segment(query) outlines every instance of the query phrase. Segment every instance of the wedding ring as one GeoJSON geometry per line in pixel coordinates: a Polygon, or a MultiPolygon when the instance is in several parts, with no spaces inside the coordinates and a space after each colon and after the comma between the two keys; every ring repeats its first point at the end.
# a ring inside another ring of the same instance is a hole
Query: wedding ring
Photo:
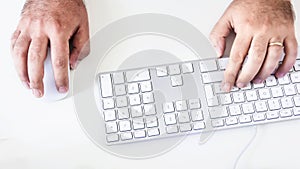
{"type": "Polygon", "coordinates": [[[270,42],[269,44],[269,48],[271,46],[277,46],[284,47],[283,43],[279,42],[270,42]]]}

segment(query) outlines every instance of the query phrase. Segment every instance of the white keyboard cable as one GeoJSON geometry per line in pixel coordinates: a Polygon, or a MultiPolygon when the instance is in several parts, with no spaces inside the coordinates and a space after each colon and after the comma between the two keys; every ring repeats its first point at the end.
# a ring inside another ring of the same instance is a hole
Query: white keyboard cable
{"type": "Polygon", "coordinates": [[[255,132],[248,143],[247,144],[240,153],[237,158],[234,164],[234,165],[233,169],[237,169],[238,164],[241,158],[245,153],[250,146],[254,141],[256,137],[258,132],[258,128],[257,126],[253,126],[255,130],[255,132]]]}

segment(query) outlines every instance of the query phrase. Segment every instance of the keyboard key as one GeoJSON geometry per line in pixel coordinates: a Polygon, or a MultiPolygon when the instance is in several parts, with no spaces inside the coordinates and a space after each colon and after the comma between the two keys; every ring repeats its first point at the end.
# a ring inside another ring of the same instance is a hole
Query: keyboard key
{"type": "Polygon", "coordinates": [[[149,93],[143,93],[142,96],[143,102],[144,104],[153,103],[154,101],[154,97],[153,93],[147,92],[149,93]]]}
{"type": "Polygon", "coordinates": [[[137,138],[145,138],[146,136],[146,132],[143,130],[138,130],[134,132],[134,137],[137,138]]]}
{"type": "Polygon", "coordinates": [[[111,135],[107,135],[106,138],[107,142],[112,143],[110,142],[115,142],[119,141],[119,135],[117,134],[109,134],[111,135]]]}
{"type": "Polygon", "coordinates": [[[207,103],[209,107],[214,107],[219,105],[219,101],[217,96],[212,97],[214,98],[207,98],[207,103]]]}
{"type": "Polygon", "coordinates": [[[227,119],[225,120],[227,125],[233,125],[238,124],[238,122],[237,117],[227,117],[229,118],[225,118],[227,119]]]}
{"type": "Polygon", "coordinates": [[[144,105],[144,112],[146,116],[155,115],[156,115],[156,108],[154,104],[146,104],[148,105],[144,105]]]}
{"type": "Polygon", "coordinates": [[[264,121],[266,117],[265,118],[265,113],[256,113],[254,114],[253,115],[253,119],[255,122],[260,121],[264,121]]]}
{"type": "Polygon", "coordinates": [[[116,97],[117,96],[119,96],[127,94],[126,93],[126,89],[125,85],[121,84],[123,85],[115,85],[114,89],[116,97]]]}
{"type": "Polygon", "coordinates": [[[293,99],[294,103],[296,107],[300,107],[300,96],[294,96],[293,99]]]}
{"type": "Polygon", "coordinates": [[[300,108],[294,108],[293,110],[293,114],[296,116],[300,115],[300,108]]]}
{"type": "Polygon", "coordinates": [[[199,99],[191,99],[187,102],[189,103],[189,108],[192,109],[197,109],[201,108],[201,104],[199,99]]]}
{"type": "Polygon", "coordinates": [[[205,122],[197,122],[193,124],[193,130],[200,130],[205,129],[206,125],[205,127],[205,122]]]}
{"type": "Polygon", "coordinates": [[[128,84],[128,93],[131,94],[135,94],[139,92],[139,88],[138,83],[132,83],[128,84]]]}
{"type": "Polygon", "coordinates": [[[262,88],[266,85],[263,83],[259,83],[261,84],[253,84],[253,88],[255,89],[262,88]]]}
{"type": "Polygon", "coordinates": [[[208,84],[216,82],[221,82],[224,78],[224,71],[215,71],[217,72],[203,73],[202,75],[202,79],[204,84],[208,84]]]}
{"type": "Polygon", "coordinates": [[[284,98],[280,99],[282,107],[285,108],[292,108],[294,106],[291,98],[289,97],[284,98]]]}
{"type": "Polygon", "coordinates": [[[219,67],[220,70],[225,70],[228,64],[229,60],[229,58],[220,58],[222,59],[218,59],[218,62],[217,60],[219,67]]]}
{"type": "Polygon", "coordinates": [[[254,103],[257,112],[264,112],[268,110],[265,102],[263,101],[257,101],[259,102],[255,102],[255,105],[254,103]]]}
{"type": "Polygon", "coordinates": [[[169,68],[169,74],[172,75],[177,75],[181,74],[180,66],[178,65],[171,65],[167,68],[169,68]]]}
{"type": "Polygon", "coordinates": [[[240,108],[239,105],[232,105],[228,107],[229,112],[231,116],[241,115],[242,113],[240,108]]]}
{"type": "Polygon", "coordinates": [[[247,90],[251,90],[252,88],[252,86],[249,82],[246,87],[240,89],[244,91],[247,90]]]}
{"type": "Polygon", "coordinates": [[[159,127],[158,126],[158,121],[157,117],[153,116],[155,117],[147,117],[146,120],[146,124],[147,128],[159,127]]]}
{"type": "Polygon", "coordinates": [[[117,73],[114,73],[113,76],[113,80],[114,84],[121,84],[125,83],[124,74],[121,72],[117,73]]]}
{"type": "Polygon", "coordinates": [[[209,108],[209,112],[211,119],[219,118],[228,117],[228,113],[226,107],[216,107],[212,108],[209,108]]]}
{"type": "Polygon", "coordinates": [[[133,95],[129,95],[129,99],[130,105],[140,105],[141,103],[141,99],[139,94],[135,94],[133,95]]]}
{"type": "Polygon", "coordinates": [[[213,127],[223,127],[224,125],[224,120],[222,119],[216,119],[211,121],[213,127]]]}
{"type": "Polygon", "coordinates": [[[294,67],[295,71],[300,71],[300,60],[296,60],[296,63],[295,61],[294,67]]]}
{"type": "Polygon", "coordinates": [[[291,110],[287,109],[285,110],[281,110],[280,113],[280,117],[284,118],[285,117],[291,117],[292,115],[292,114],[291,110]]]}
{"type": "Polygon", "coordinates": [[[181,111],[183,112],[179,112],[178,115],[178,119],[179,123],[186,123],[190,122],[190,117],[188,111],[181,111]]]}
{"type": "Polygon", "coordinates": [[[172,125],[177,123],[176,116],[174,113],[169,113],[171,114],[165,114],[164,116],[164,120],[166,125],[172,125]]]}
{"type": "Polygon", "coordinates": [[[140,84],[141,92],[148,92],[152,91],[152,83],[149,81],[144,81],[146,82],[141,82],[140,84]]]}
{"type": "Polygon", "coordinates": [[[123,119],[128,119],[129,117],[129,112],[128,108],[121,108],[117,110],[118,114],[118,119],[122,120],[123,119]]]}
{"type": "Polygon", "coordinates": [[[144,129],[145,128],[145,124],[143,118],[136,118],[132,120],[133,129],[136,130],[140,129],[144,129]]]}
{"type": "Polygon", "coordinates": [[[103,98],[110,97],[114,96],[113,95],[112,81],[111,76],[110,74],[102,74],[104,75],[100,75],[100,83],[101,87],[100,85],[102,96],[103,98]]]}
{"type": "Polygon", "coordinates": [[[161,77],[168,76],[168,71],[166,66],[164,66],[156,68],[156,72],[158,77],[161,77]]]}
{"type": "Polygon", "coordinates": [[[104,119],[107,123],[107,121],[112,121],[116,120],[116,114],[115,110],[107,110],[109,111],[104,111],[104,119]]]}
{"type": "Polygon", "coordinates": [[[222,83],[215,83],[213,86],[214,90],[216,94],[220,94],[225,93],[222,88],[222,83]]]}
{"type": "Polygon", "coordinates": [[[149,70],[147,69],[143,69],[139,70],[135,70],[126,72],[126,76],[127,82],[136,82],[149,80],[151,79],[149,70]]]}
{"type": "Polygon", "coordinates": [[[103,99],[102,102],[104,111],[105,110],[109,109],[113,109],[115,107],[114,103],[114,99],[110,98],[106,99],[103,99]]]}
{"type": "Polygon", "coordinates": [[[294,85],[292,84],[288,84],[290,85],[284,85],[284,87],[283,88],[286,96],[291,96],[296,94],[296,90],[294,85]]]}
{"type": "Polygon", "coordinates": [[[121,133],[121,140],[124,141],[133,139],[133,136],[131,132],[127,132],[125,133],[121,133]]]}
{"type": "Polygon", "coordinates": [[[279,116],[278,111],[269,111],[271,112],[267,112],[266,115],[268,120],[276,119],[280,117],[279,116]]]}
{"type": "Polygon", "coordinates": [[[176,101],[175,106],[176,104],[176,110],[178,111],[182,111],[187,110],[187,104],[185,100],[181,101],[176,101]]]}
{"type": "Polygon", "coordinates": [[[296,84],[296,86],[298,94],[300,93],[300,84],[296,84]]]}
{"type": "Polygon", "coordinates": [[[272,100],[268,100],[267,102],[270,110],[279,110],[281,107],[278,99],[270,99],[272,100]]]}
{"type": "Polygon", "coordinates": [[[258,92],[260,99],[270,99],[271,97],[271,95],[269,89],[259,89],[258,92]]]}
{"type": "Polygon", "coordinates": [[[239,119],[240,123],[244,124],[242,123],[248,123],[252,122],[251,115],[243,115],[239,116],[239,119]]]}
{"type": "Polygon", "coordinates": [[[177,125],[170,125],[166,127],[166,131],[168,134],[172,134],[177,133],[179,132],[178,127],[177,125]]]}
{"type": "MultiPolygon", "coordinates": [[[[292,74],[290,75],[292,83],[300,83],[300,72],[292,72],[294,73],[290,73],[292,74]]],[[[299,63],[299,60],[298,61],[299,63]]]]}
{"type": "Polygon", "coordinates": [[[273,87],[275,88],[271,88],[271,92],[273,97],[275,98],[282,97],[283,96],[283,92],[281,87],[273,87]]]}
{"type": "Polygon", "coordinates": [[[160,135],[160,132],[158,128],[150,128],[149,130],[148,128],[148,133],[149,137],[156,136],[160,135]]]}
{"type": "Polygon", "coordinates": [[[220,101],[222,105],[227,105],[232,103],[232,101],[231,94],[229,93],[225,94],[222,94],[218,97],[220,97],[220,101]]]}
{"type": "Polygon", "coordinates": [[[141,117],[143,114],[142,107],[140,106],[132,106],[131,109],[131,117],[135,118],[136,117],[141,117]]]}
{"type": "Polygon", "coordinates": [[[202,73],[205,72],[215,71],[218,70],[217,65],[215,60],[207,60],[205,61],[200,61],[199,66],[200,66],[200,70],[202,73]]]}
{"type": "Polygon", "coordinates": [[[277,85],[277,81],[275,77],[276,76],[271,75],[273,76],[269,76],[266,80],[266,86],[271,87],[272,86],[276,86],[277,85]]]}
{"type": "Polygon", "coordinates": [[[290,82],[290,80],[287,73],[284,77],[278,78],[278,81],[280,85],[283,85],[291,83],[290,82]]]}
{"type": "Polygon", "coordinates": [[[119,128],[121,132],[128,131],[132,130],[131,129],[131,122],[128,120],[121,120],[123,121],[119,121],[119,128]]]}
{"type": "Polygon", "coordinates": [[[127,97],[125,96],[119,96],[121,97],[117,97],[116,100],[117,107],[120,108],[128,106],[128,104],[127,97]]]}
{"type": "Polygon", "coordinates": [[[183,80],[181,75],[177,75],[169,77],[171,78],[171,83],[172,87],[176,87],[184,85],[183,84],[183,80]]]}
{"type": "Polygon", "coordinates": [[[246,104],[242,104],[242,109],[244,114],[250,114],[254,113],[254,108],[252,103],[244,103],[246,104]]]}
{"type": "Polygon", "coordinates": [[[194,121],[202,121],[204,119],[203,116],[202,110],[193,110],[191,111],[191,115],[192,121],[196,122],[194,121]]]}
{"type": "Polygon", "coordinates": [[[248,101],[257,101],[258,99],[257,94],[255,90],[251,91],[247,91],[245,92],[247,100],[248,101]]]}
{"type": "Polygon", "coordinates": [[[240,93],[233,93],[232,96],[235,103],[240,103],[245,102],[244,96],[243,92],[238,92],[240,93]]]}
{"type": "Polygon", "coordinates": [[[106,132],[107,134],[114,133],[118,132],[117,122],[113,121],[114,122],[107,122],[106,125],[106,132]]]}
{"type": "Polygon", "coordinates": [[[173,102],[167,102],[169,103],[164,103],[163,105],[163,109],[164,113],[168,113],[173,112],[175,111],[173,102]]]}
{"type": "Polygon", "coordinates": [[[180,132],[187,132],[192,130],[192,128],[190,124],[188,123],[184,124],[180,124],[179,126],[180,132]]]}
{"type": "Polygon", "coordinates": [[[185,63],[183,64],[182,65],[182,73],[184,74],[189,73],[193,73],[194,71],[193,64],[191,63],[185,63]]]}

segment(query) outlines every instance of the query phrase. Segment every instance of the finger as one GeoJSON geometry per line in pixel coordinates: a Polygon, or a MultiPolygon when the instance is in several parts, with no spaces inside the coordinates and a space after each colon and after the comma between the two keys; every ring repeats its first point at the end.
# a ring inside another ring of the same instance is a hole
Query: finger
{"type": "Polygon", "coordinates": [[[297,56],[298,49],[298,45],[297,41],[295,37],[291,38],[286,38],[284,42],[284,46],[285,46],[284,50],[285,52],[285,56],[282,65],[280,65],[276,73],[275,74],[277,78],[281,78],[281,77],[285,76],[286,73],[289,72],[295,63],[297,56]]]}
{"type": "Polygon", "coordinates": [[[241,67],[248,52],[248,51],[252,38],[250,35],[247,35],[242,33],[237,35],[235,40],[234,41],[232,49],[230,55],[229,62],[226,69],[223,84],[224,85],[223,88],[226,92],[229,92],[234,85],[239,71],[241,67]]]}
{"type": "Polygon", "coordinates": [[[13,49],[18,38],[21,33],[21,31],[17,30],[13,33],[13,34],[11,38],[11,51],[13,49]]]}
{"type": "Polygon", "coordinates": [[[89,33],[89,29],[88,22],[87,22],[81,27],[80,27],[74,35],[72,41],[72,48],[70,58],[70,65],[71,69],[76,69],[77,66],[79,61],[83,59],[89,54],[90,50],[89,33]]]}
{"type": "Polygon", "coordinates": [[[50,38],[51,53],[54,76],[57,88],[57,90],[61,93],[65,93],[68,91],[69,85],[68,72],[69,66],[69,43],[67,38],[56,36],[52,37],[54,38],[50,38]]]}
{"type": "Polygon", "coordinates": [[[212,30],[210,34],[210,39],[214,48],[215,48],[217,53],[218,57],[221,57],[224,53],[226,46],[226,38],[230,33],[232,29],[229,19],[224,15],[217,23],[212,30]]]}
{"type": "MultiPolygon", "coordinates": [[[[264,62],[266,56],[268,43],[269,39],[264,36],[260,36],[260,35],[253,38],[249,51],[248,58],[247,62],[246,62],[241,71],[237,80],[237,87],[242,88],[246,86],[250,81],[254,79],[255,75],[256,76],[264,62]]],[[[262,82],[257,82],[260,83],[262,82]]]]}
{"type": "Polygon", "coordinates": [[[31,40],[31,38],[25,34],[23,34],[21,33],[17,39],[16,39],[14,44],[12,44],[12,55],[17,73],[25,88],[29,89],[30,88],[27,68],[27,60],[28,50],[31,40]]]}
{"type": "MultiPolygon", "coordinates": [[[[281,57],[283,54],[283,47],[279,46],[269,46],[267,50],[267,55],[265,59],[264,63],[258,74],[256,76],[254,80],[252,81],[255,83],[260,83],[267,79],[274,71],[277,67],[281,58],[281,57]]],[[[273,42],[282,42],[283,40],[276,41],[272,40],[270,41],[273,42]]]]}
{"type": "Polygon", "coordinates": [[[30,81],[30,88],[31,88],[34,95],[34,96],[38,97],[38,98],[43,96],[44,90],[43,78],[44,76],[44,63],[46,56],[48,42],[48,38],[45,36],[46,37],[41,37],[33,38],[31,44],[29,48],[28,57],[28,73],[30,81]]]}

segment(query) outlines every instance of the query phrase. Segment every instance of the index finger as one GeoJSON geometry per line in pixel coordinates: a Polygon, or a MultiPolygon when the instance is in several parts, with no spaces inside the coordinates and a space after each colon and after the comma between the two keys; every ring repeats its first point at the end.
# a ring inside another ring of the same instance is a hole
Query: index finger
{"type": "Polygon", "coordinates": [[[68,91],[69,87],[69,78],[68,74],[69,64],[69,40],[65,38],[57,37],[52,37],[54,38],[50,38],[51,52],[51,57],[54,75],[55,80],[57,88],[57,90],[61,93],[65,93],[68,91]]]}

